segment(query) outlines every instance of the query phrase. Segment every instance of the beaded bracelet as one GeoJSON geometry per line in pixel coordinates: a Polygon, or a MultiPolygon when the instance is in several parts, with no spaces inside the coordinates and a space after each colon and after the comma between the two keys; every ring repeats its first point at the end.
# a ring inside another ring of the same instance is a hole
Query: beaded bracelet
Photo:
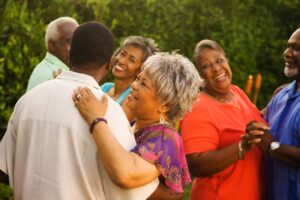
{"type": "Polygon", "coordinates": [[[95,118],[92,122],[90,126],[90,133],[92,134],[94,127],[98,122],[102,122],[101,121],[106,123],[107,125],[107,120],[104,118],[99,117],[95,118]]]}
{"type": "Polygon", "coordinates": [[[244,150],[242,146],[242,139],[238,144],[238,150],[239,148],[238,153],[238,159],[242,159],[243,161],[244,157],[244,150]]]}

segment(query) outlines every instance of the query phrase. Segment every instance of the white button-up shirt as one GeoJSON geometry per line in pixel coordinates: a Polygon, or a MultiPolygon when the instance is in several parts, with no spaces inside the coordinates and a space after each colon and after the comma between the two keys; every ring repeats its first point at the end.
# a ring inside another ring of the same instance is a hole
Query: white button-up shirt
{"type": "MultiPolygon", "coordinates": [[[[35,200],[135,200],[146,199],[155,190],[158,185],[158,179],[144,186],[129,190],[123,189],[115,185],[109,178],[99,157],[96,145],[92,136],[89,132],[89,127],[79,113],[72,100],[73,90],[79,86],[87,86],[100,98],[103,94],[97,82],[90,76],[70,71],[65,71],[57,79],[49,81],[39,85],[25,94],[17,103],[8,125],[7,130],[0,144],[0,169],[4,172],[9,175],[10,184],[14,191],[14,199],[35,200]]],[[[108,126],[120,144],[128,151],[136,145],[134,137],[126,117],[122,109],[116,102],[109,98],[107,111],[105,116],[108,122],[108,126]]]]}

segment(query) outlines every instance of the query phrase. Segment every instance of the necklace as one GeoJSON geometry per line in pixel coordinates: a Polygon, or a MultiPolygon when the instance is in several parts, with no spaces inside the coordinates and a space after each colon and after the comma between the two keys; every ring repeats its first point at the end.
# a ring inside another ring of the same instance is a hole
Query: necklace
{"type": "Polygon", "coordinates": [[[210,93],[206,91],[204,91],[206,94],[212,97],[216,100],[223,103],[227,103],[231,101],[232,101],[232,100],[234,96],[230,91],[230,99],[223,98],[213,95],[210,93]]]}

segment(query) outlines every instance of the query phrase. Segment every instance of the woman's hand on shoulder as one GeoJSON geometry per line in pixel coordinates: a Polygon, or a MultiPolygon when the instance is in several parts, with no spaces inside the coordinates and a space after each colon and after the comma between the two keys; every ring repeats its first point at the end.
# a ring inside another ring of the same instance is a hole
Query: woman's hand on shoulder
{"type": "Polygon", "coordinates": [[[75,105],[84,119],[89,123],[87,124],[91,124],[94,119],[98,117],[104,117],[105,114],[108,106],[108,99],[106,95],[103,95],[101,99],[99,100],[88,87],[79,87],[74,90],[74,93],[72,97],[73,100],[75,105]]]}

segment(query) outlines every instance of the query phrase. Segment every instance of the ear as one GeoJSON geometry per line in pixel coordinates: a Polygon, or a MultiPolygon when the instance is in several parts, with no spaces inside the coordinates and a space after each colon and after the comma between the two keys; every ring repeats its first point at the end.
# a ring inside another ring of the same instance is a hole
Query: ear
{"type": "Polygon", "coordinates": [[[47,44],[48,46],[48,52],[52,53],[55,52],[55,42],[54,41],[50,39],[50,41],[49,39],[47,44]]]}
{"type": "Polygon", "coordinates": [[[158,112],[161,113],[165,113],[169,111],[169,105],[168,104],[164,104],[164,105],[159,106],[158,112]]]}

